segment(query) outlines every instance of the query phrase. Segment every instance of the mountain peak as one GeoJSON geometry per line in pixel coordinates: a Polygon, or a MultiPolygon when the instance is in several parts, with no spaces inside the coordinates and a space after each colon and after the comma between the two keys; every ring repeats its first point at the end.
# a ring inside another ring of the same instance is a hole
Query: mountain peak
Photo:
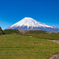
{"type": "Polygon", "coordinates": [[[12,27],[18,27],[19,25],[19,27],[23,26],[27,26],[27,28],[32,27],[52,27],[50,26],[49,26],[43,23],[37,21],[32,18],[28,17],[23,18],[21,21],[20,21],[11,26],[12,27]]]}
{"type": "Polygon", "coordinates": [[[30,22],[34,21],[34,19],[30,17],[26,17],[24,18],[20,21],[29,22],[32,21],[30,22]]]}
{"type": "Polygon", "coordinates": [[[22,19],[29,19],[27,20],[32,19],[30,20],[34,19],[30,17],[26,17],[22,19]]]}
{"type": "Polygon", "coordinates": [[[24,18],[18,22],[9,27],[8,29],[12,29],[25,30],[42,30],[50,32],[59,32],[59,29],[53,26],[50,26],[43,23],[39,22],[34,19],[30,17],[26,17],[24,18]]]}
{"type": "Polygon", "coordinates": [[[52,29],[52,27],[43,23],[37,21],[30,17],[26,17],[24,18],[18,22],[11,26],[12,27],[10,28],[15,27],[27,26],[27,28],[32,27],[51,27],[52,29]]]}

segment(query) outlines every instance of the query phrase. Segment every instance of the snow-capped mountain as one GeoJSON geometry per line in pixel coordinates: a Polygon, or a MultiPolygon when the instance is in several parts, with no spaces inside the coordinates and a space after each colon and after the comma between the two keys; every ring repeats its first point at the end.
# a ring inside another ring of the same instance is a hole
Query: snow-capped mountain
{"type": "Polygon", "coordinates": [[[56,31],[55,30],[56,29],[58,29],[59,32],[59,29],[54,26],[50,26],[43,23],[37,21],[32,18],[28,17],[23,18],[21,21],[20,21],[14,24],[7,29],[12,29],[25,30],[41,30],[52,32],[58,32],[56,31]],[[51,30],[52,31],[50,31],[50,30],[51,30]],[[53,30],[53,29],[54,29],[54,30],[53,30]]]}
{"type": "Polygon", "coordinates": [[[10,28],[14,27],[18,27],[19,25],[19,27],[23,26],[27,26],[27,28],[32,27],[49,27],[53,28],[53,26],[49,26],[45,24],[38,22],[32,18],[26,17],[24,18],[20,21],[11,26],[10,28]]]}

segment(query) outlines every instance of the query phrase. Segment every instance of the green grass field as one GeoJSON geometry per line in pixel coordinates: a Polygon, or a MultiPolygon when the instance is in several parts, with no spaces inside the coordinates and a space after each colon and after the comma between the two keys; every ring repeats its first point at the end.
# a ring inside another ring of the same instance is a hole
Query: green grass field
{"type": "Polygon", "coordinates": [[[46,39],[55,40],[59,40],[59,33],[52,33],[50,34],[27,34],[24,36],[32,36],[37,38],[46,39]]]}
{"type": "Polygon", "coordinates": [[[0,35],[0,59],[49,59],[49,57],[50,57],[55,53],[59,53],[59,44],[57,43],[51,42],[53,41],[48,41],[43,39],[32,37],[23,36],[21,35],[11,34],[9,35],[0,35]]]}

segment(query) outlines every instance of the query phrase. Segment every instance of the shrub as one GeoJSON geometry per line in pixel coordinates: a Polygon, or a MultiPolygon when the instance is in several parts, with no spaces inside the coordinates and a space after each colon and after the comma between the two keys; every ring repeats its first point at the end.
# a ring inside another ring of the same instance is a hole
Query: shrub
{"type": "Polygon", "coordinates": [[[6,29],[4,30],[5,34],[23,34],[17,29],[6,29]]]}

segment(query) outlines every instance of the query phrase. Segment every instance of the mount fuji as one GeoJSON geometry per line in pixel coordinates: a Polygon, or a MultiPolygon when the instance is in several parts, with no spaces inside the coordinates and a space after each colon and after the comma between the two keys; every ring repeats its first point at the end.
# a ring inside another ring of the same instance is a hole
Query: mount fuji
{"type": "Polygon", "coordinates": [[[28,17],[23,18],[21,21],[20,21],[14,24],[8,28],[6,29],[12,29],[25,30],[41,30],[51,32],[59,32],[59,28],[58,28],[54,26],[50,26],[43,23],[37,21],[32,18],[28,17]]]}

